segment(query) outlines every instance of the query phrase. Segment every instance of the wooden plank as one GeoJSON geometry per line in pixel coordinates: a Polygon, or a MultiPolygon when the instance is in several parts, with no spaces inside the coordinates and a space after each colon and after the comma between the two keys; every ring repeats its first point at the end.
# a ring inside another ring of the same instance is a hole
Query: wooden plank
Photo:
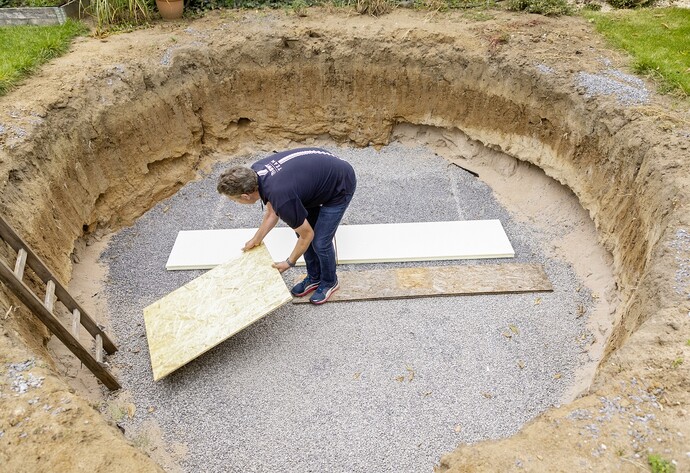
{"type": "MultiPolygon", "coordinates": [[[[502,264],[500,265],[459,265],[432,267],[406,268],[398,268],[364,271],[342,271],[338,273],[340,289],[333,294],[328,301],[354,301],[444,296],[553,291],[553,287],[540,264],[502,264]]],[[[309,303],[309,296],[294,298],[293,303],[309,303]]]]}
{"type": "Polygon", "coordinates": [[[158,380],[201,355],[292,299],[280,273],[272,267],[272,259],[264,244],[243,254],[239,257],[211,270],[144,309],[144,319],[154,379],[158,380]]]}
{"type": "Polygon", "coordinates": [[[79,329],[81,325],[81,315],[78,309],[74,309],[72,313],[72,327],[71,331],[74,338],[78,340],[79,336],[79,329]]]}
{"type": "Polygon", "coordinates": [[[0,280],[11,289],[26,306],[61,340],[64,345],[72,351],[94,374],[106,387],[112,390],[120,389],[120,385],[110,372],[100,365],[91,355],[85,347],[81,345],[63,325],[50,313],[39,298],[21,281],[17,279],[14,273],[4,262],[0,261],[0,280]]]}
{"type": "Polygon", "coordinates": [[[98,334],[102,335],[104,344],[104,348],[109,355],[117,351],[117,347],[107,335],[68,292],[66,288],[61,284],[48,268],[46,264],[31,249],[2,217],[0,217],[0,237],[5,241],[16,251],[25,250],[27,254],[26,263],[36,274],[43,282],[47,284],[49,280],[53,280],[56,286],[55,293],[57,297],[70,312],[77,308],[82,315],[81,322],[85,329],[94,337],[98,334]]]}
{"type": "Polygon", "coordinates": [[[55,299],[55,285],[54,281],[50,280],[46,286],[46,291],[44,301],[44,305],[49,312],[53,314],[55,299]]]}
{"type": "Polygon", "coordinates": [[[95,336],[95,351],[96,357],[95,355],[96,360],[99,364],[103,362],[103,341],[101,336],[100,334],[95,336]]]}
{"type": "Polygon", "coordinates": [[[17,259],[15,265],[14,273],[19,280],[23,280],[24,271],[26,263],[27,256],[27,252],[21,247],[18,252],[17,259]]]}
{"type": "MultiPolygon", "coordinates": [[[[470,221],[429,222],[340,226],[336,234],[338,263],[345,264],[384,262],[451,260],[487,258],[510,258],[514,256],[514,251],[499,220],[476,220],[470,221]]],[[[167,270],[208,269],[238,256],[245,242],[252,237],[256,229],[228,229],[218,230],[180,231],[166,264],[167,270]]],[[[297,238],[291,228],[279,227],[271,231],[264,241],[274,261],[284,261],[294,247],[297,238]]]]}

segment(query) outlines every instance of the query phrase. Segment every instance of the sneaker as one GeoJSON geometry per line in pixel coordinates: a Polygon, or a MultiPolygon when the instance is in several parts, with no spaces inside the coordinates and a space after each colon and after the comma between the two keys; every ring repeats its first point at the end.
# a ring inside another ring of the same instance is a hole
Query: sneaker
{"type": "Polygon", "coordinates": [[[329,288],[319,286],[315,293],[310,297],[310,302],[317,305],[325,303],[334,292],[339,289],[339,284],[337,280],[335,285],[329,288]]]}
{"type": "Polygon", "coordinates": [[[291,294],[296,297],[302,297],[317,289],[320,283],[320,281],[312,279],[309,275],[304,280],[294,286],[291,290],[291,294]]]}

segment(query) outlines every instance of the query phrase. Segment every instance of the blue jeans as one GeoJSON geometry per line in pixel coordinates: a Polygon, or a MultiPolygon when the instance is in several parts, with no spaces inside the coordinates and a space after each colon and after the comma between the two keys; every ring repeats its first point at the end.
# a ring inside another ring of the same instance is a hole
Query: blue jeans
{"type": "Polygon", "coordinates": [[[353,196],[349,194],[344,202],[335,206],[324,206],[307,209],[308,213],[307,220],[314,230],[314,237],[311,244],[304,254],[308,276],[313,280],[320,280],[320,287],[329,288],[335,285],[337,280],[336,273],[336,257],[333,239],[342,218],[353,196]]]}

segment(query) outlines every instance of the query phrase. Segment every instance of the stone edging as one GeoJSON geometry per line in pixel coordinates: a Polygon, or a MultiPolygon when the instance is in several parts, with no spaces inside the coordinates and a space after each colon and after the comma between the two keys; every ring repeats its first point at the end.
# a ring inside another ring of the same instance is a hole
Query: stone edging
{"type": "Polygon", "coordinates": [[[72,0],[65,5],[58,7],[36,7],[6,8],[0,9],[0,26],[33,25],[53,25],[64,24],[68,18],[79,18],[88,2],[82,2],[79,0],[72,0]]]}

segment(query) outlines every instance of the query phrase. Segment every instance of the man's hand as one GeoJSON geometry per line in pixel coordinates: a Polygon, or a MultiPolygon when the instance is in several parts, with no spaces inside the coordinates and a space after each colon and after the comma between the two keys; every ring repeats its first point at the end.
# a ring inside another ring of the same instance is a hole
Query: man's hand
{"type": "Polygon", "coordinates": [[[306,219],[305,219],[301,226],[294,229],[299,236],[298,240],[294,249],[286,261],[273,264],[272,267],[278,269],[282,273],[291,267],[294,267],[298,259],[302,256],[313,240],[314,233],[312,228],[306,219]],[[295,264],[288,263],[288,261],[295,262],[295,264]]]}
{"type": "Polygon", "coordinates": [[[269,201],[266,206],[266,210],[261,224],[254,236],[245,245],[242,251],[247,251],[261,244],[266,235],[273,229],[278,222],[279,218],[273,210],[272,206],[269,201]]]}
{"type": "Polygon", "coordinates": [[[247,251],[257,246],[261,245],[262,241],[261,239],[257,239],[256,237],[253,238],[244,244],[246,245],[242,248],[242,251],[247,251]]]}
{"type": "Polygon", "coordinates": [[[280,273],[282,273],[291,267],[290,266],[287,262],[288,261],[281,261],[283,262],[275,263],[272,266],[272,267],[278,269],[280,273]]]}

